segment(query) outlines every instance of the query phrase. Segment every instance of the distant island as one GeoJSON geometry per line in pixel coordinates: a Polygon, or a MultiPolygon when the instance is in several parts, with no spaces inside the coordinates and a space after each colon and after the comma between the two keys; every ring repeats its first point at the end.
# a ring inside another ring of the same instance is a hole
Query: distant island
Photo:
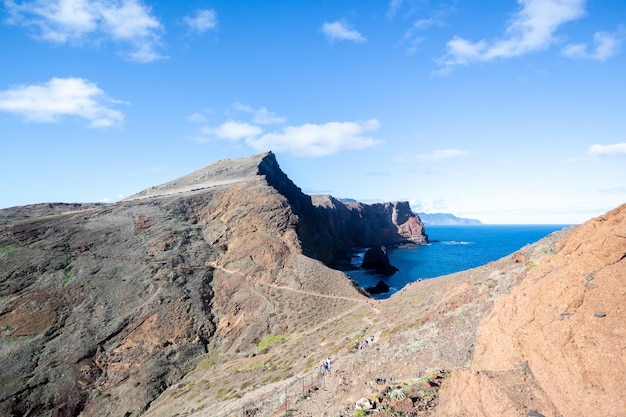
{"type": "Polygon", "coordinates": [[[425,213],[419,212],[415,214],[417,214],[421,220],[424,225],[436,226],[445,225],[478,225],[483,223],[479,220],[475,219],[459,218],[452,214],[448,213],[425,213]]]}

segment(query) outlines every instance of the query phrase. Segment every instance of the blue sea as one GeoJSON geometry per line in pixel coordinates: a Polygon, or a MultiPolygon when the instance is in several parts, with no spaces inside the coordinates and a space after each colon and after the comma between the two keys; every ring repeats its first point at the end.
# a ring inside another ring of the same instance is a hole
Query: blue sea
{"type": "MultiPolygon", "coordinates": [[[[381,280],[391,288],[387,293],[372,295],[377,299],[383,299],[398,291],[408,284],[417,280],[432,278],[480,266],[508,255],[528,244],[533,243],[552,233],[570,225],[465,225],[463,226],[427,226],[425,231],[431,243],[408,248],[390,248],[388,253],[391,264],[400,270],[394,274],[386,277],[361,270],[347,271],[346,273],[359,285],[364,288],[373,287],[381,280]]],[[[351,263],[358,267],[362,261],[363,252],[356,251],[351,263]]]]}

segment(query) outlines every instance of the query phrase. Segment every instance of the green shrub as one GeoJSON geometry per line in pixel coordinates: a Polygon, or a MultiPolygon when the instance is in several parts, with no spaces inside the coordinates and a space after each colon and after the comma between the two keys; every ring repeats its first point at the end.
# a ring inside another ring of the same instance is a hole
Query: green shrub
{"type": "Polygon", "coordinates": [[[7,256],[13,252],[17,249],[17,245],[13,244],[12,244],[1,248],[0,249],[0,257],[2,257],[7,256]]]}
{"type": "Polygon", "coordinates": [[[398,399],[403,398],[406,396],[404,392],[401,388],[398,388],[393,390],[389,393],[389,397],[391,398],[398,399]]]}
{"type": "Polygon", "coordinates": [[[73,273],[74,265],[73,261],[70,261],[68,265],[65,267],[64,272],[64,276],[63,280],[64,284],[68,284],[73,278],[73,273]]]}
{"type": "Polygon", "coordinates": [[[431,398],[436,396],[436,394],[432,392],[428,391],[420,390],[419,393],[420,397],[425,398],[431,398]]]}
{"type": "Polygon", "coordinates": [[[270,346],[280,342],[286,338],[287,338],[287,335],[276,335],[274,336],[270,336],[266,337],[257,343],[257,349],[260,351],[270,346]]]}

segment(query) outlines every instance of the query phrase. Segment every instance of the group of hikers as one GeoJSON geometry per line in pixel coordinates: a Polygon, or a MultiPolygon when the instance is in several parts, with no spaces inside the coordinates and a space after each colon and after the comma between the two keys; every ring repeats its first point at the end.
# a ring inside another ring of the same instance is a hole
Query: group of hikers
{"type": "MultiPolygon", "coordinates": [[[[323,375],[331,374],[333,360],[329,357],[325,357],[321,362],[320,368],[323,375]]],[[[370,343],[373,343],[374,339],[374,335],[370,335],[369,341],[368,338],[361,340],[356,340],[354,346],[354,350],[361,350],[364,348],[369,347],[370,343]]]]}
{"type": "Polygon", "coordinates": [[[366,339],[360,341],[358,340],[355,341],[354,348],[356,350],[361,350],[364,348],[369,347],[370,342],[372,342],[373,344],[374,338],[373,334],[371,337],[370,335],[370,340],[366,339]]]}

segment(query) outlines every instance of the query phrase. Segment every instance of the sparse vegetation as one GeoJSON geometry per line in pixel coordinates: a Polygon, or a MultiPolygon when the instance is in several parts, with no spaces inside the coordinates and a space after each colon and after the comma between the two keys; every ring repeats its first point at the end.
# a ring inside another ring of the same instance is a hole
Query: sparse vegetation
{"type": "Polygon", "coordinates": [[[393,389],[389,394],[389,397],[394,399],[398,399],[403,398],[406,396],[404,392],[401,388],[395,388],[397,389],[393,389]]]}
{"type": "Polygon", "coordinates": [[[68,263],[64,269],[63,274],[63,282],[64,284],[68,284],[73,279],[74,271],[74,264],[69,255],[68,257],[68,263]]]}
{"type": "Polygon", "coordinates": [[[419,392],[419,396],[423,398],[427,398],[428,399],[434,397],[436,394],[432,392],[423,390],[420,390],[419,392]]]}
{"type": "Polygon", "coordinates": [[[365,417],[367,415],[366,410],[362,409],[356,409],[354,415],[356,417],[365,417]]]}
{"type": "Polygon", "coordinates": [[[0,249],[0,258],[6,256],[7,256],[13,252],[17,249],[17,245],[13,244],[12,244],[1,248],[0,249]]]}
{"type": "Polygon", "coordinates": [[[269,350],[271,346],[281,342],[282,341],[287,338],[287,335],[273,335],[275,336],[270,336],[266,337],[257,343],[256,347],[257,351],[261,352],[265,350],[269,350]]]}

